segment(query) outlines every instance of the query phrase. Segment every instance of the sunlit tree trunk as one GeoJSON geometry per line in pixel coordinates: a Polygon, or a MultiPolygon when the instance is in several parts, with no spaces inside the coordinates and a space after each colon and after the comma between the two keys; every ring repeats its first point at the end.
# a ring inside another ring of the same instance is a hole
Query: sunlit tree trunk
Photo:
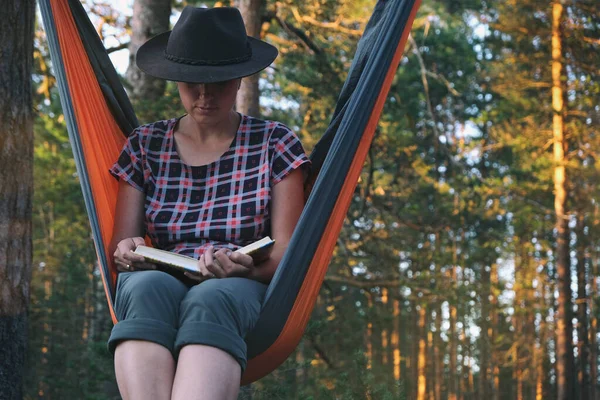
{"type": "MultiPolygon", "coordinates": [[[[450,316],[448,337],[449,335],[449,362],[448,385],[448,400],[457,400],[457,393],[458,389],[457,384],[457,333],[456,329],[457,317],[457,307],[455,302],[459,301],[457,299],[449,302],[450,316]]],[[[450,272],[450,282],[455,283],[457,282],[457,273],[456,269],[458,264],[458,246],[457,244],[458,238],[456,238],[457,233],[454,231],[453,250],[453,265],[450,272]]],[[[454,204],[456,210],[458,207],[458,197],[455,195],[454,204]]]]}
{"type": "Polygon", "coordinates": [[[133,100],[155,101],[164,95],[166,84],[165,80],[152,77],[142,72],[136,65],[136,55],[139,48],[143,44],[149,39],[158,34],[169,30],[170,26],[171,0],[135,0],[133,4],[133,10],[131,22],[131,40],[128,47],[129,53],[129,65],[126,72],[126,76],[129,88],[129,93],[133,100]]]}
{"type": "Polygon", "coordinates": [[[393,300],[393,331],[391,340],[391,344],[393,351],[393,375],[395,381],[399,381],[401,377],[401,353],[399,340],[400,334],[400,304],[399,300],[393,300]]]}
{"type": "MultiPolygon", "coordinates": [[[[259,74],[254,75],[243,79],[238,95],[236,105],[236,110],[244,114],[256,117],[260,117],[259,95],[260,97],[259,86],[259,74]]],[[[246,30],[248,35],[256,38],[260,38],[262,22],[262,10],[264,6],[264,0],[237,0],[236,3],[242,14],[246,26],[246,30]]]]}
{"type": "MultiPolygon", "coordinates": [[[[590,373],[591,389],[590,398],[595,400],[599,398],[597,389],[598,385],[598,345],[597,341],[598,323],[597,311],[595,311],[595,307],[591,306],[590,309],[591,320],[590,327],[590,373]]],[[[593,280],[591,293],[593,293],[597,296],[600,296],[597,283],[599,270],[596,266],[596,274],[593,280]]]]}
{"type": "Polygon", "coordinates": [[[498,400],[500,391],[499,384],[499,378],[500,374],[499,369],[500,357],[499,352],[496,347],[496,340],[499,323],[498,318],[498,299],[496,291],[498,286],[498,271],[497,264],[494,262],[491,266],[490,277],[490,291],[491,295],[490,304],[490,320],[491,322],[489,330],[489,335],[491,346],[491,363],[492,385],[491,394],[492,392],[491,400],[498,400]]]}
{"type": "Polygon", "coordinates": [[[418,311],[418,330],[419,334],[417,368],[418,372],[417,389],[417,400],[426,400],[426,341],[427,333],[425,328],[427,313],[425,305],[421,305],[418,311]]]}
{"type": "MultiPolygon", "coordinates": [[[[450,343],[449,356],[448,390],[448,400],[457,400],[457,334],[456,330],[457,314],[457,306],[451,303],[449,305],[450,309],[450,313],[449,339],[450,343]]],[[[453,266],[452,273],[452,282],[456,282],[456,271],[453,266]]]]}
{"type": "MultiPolygon", "coordinates": [[[[537,351],[536,346],[535,317],[533,310],[535,303],[534,291],[532,287],[530,291],[530,303],[528,304],[527,321],[526,319],[527,327],[526,332],[527,332],[526,355],[525,361],[526,365],[524,369],[526,374],[525,378],[526,398],[531,399],[535,394],[535,383],[536,369],[535,356],[537,351]]],[[[530,267],[533,271],[533,266],[530,267]]]]}
{"type": "Polygon", "coordinates": [[[462,354],[463,356],[461,366],[461,378],[460,382],[461,388],[459,395],[461,399],[469,399],[473,395],[474,387],[474,379],[472,371],[472,359],[470,339],[467,334],[467,330],[466,311],[463,311],[460,318],[462,327],[461,332],[460,341],[462,354]]]}
{"type": "Polygon", "coordinates": [[[434,372],[435,380],[434,396],[435,400],[442,400],[442,394],[444,362],[443,359],[444,353],[442,345],[443,343],[441,336],[442,320],[442,310],[441,303],[439,303],[436,309],[436,313],[435,326],[436,332],[434,342],[434,348],[435,370],[434,372]]]}
{"type": "Polygon", "coordinates": [[[419,313],[416,302],[412,302],[411,306],[410,323],[411,330],[410,351],[410,358],[407,365],[407,378],[410,379],[410,390],[407,396],[409,398],[416,399],[418,395],[418,387],[419,371],[418,367],[419,349],[419,343],[421,339],[421,332],[419,328],[419,313]]]}
{"type": "Polygon", "coordinates": [[[543,400],[543,382],[545,378],[544,375],[543,361],[544,359],[544,351],[545,347],[543,343],[544,334],[542,329],[545,329],[545,324],[542,318],[542,322],[540,324],[540,344],[536,348],[534,359],[534,363],[536,371],[535,378],[535,400],[543,400]]]}
{"type": "Polygon", "coordinates": [[[411,367],[410,369],[411,349],[415,347],[412,345],[411,334],[411,327],[410,323],[411,319],[410,302],[404,301],[400,302],[401,310],[400,316],[399,343],[399,358],[400,364],[399,377],[404,383],[406,393],[410,395],[411,383],[409,383],[411,367]]]}
{"type": "MultiPolygon", "coordinates": [[[[539,329],[539,341],[536,352],[535,366],[536,370],[535,400],[544,400],[544,394],[545,382],[547,378],[544,363],[547,357],[547,353],[546,351],[547,347],[548,329],[546,320],[547,310],[542,309],[540,314],[541,314],[539,329]]],[[[542,272],[539,277],[541,290],[540,298],[543,303],[545,303],[549,292],[548,285],[548,277],[542,272]]]]}
{"type": "Polygon", "coordinates": [[[467,386],[467,390],[469,395],[469,399],[475,397],[476,393],[475,392],[475,380],[474,376],[473,369],[474,358],[471,352],[472,350],[471,346],[470,345],[468,337],[467,339],[467,343],[469,351],[469,356],[467,365],[468,369],[467,386]]]}
{"type": "MultiPolygon", "coordinates": [[[[600,258],[599,252],[596,249],[590,259],[591,285],[590,290],[590,330],[589,334],[590,352],[590,379],[591,385],[590,398],[596,400],[600,397],[597,390],[598,380],[598,345],[597,341],[598,325],[598,312],[596,309],[597,302],[600,297],[600,293],[598,289],[598,279],[600,279],[600,265],[598,265],[600,258]]],[[[598,221],[600,217],[600,209],[596,203],[594,211],[594,220],[598,221]]],[[[592,245],[597,249],[599,244],[597,242],[592,245]]]]}
{"type": "Polygon", "coordinates": [[[567,195],[567,183],[565,151],[566,147],[565,130],[563,118],[565,111],[564,105],[562,40],[563,5],[557,1],[552,4],[552,94],[554,153],[554,186],[557,242],[556,243],[556,263],[558,283],[558,295],[557,328],[556,334],[557,340],[557,391],[559,400],[573,399],[573,388],[574,362],[572,336],[571,284],[569,254],[569,238],[568,217],[566,213],[567,195]]]}
{"type": "Polygon", "coordinates": [[[371,370],[372,366],[373,358],[373,344],[372,340],[373,332],[373,325],[371,319],[372,310],[373,306],[373,302],[372,297],[370,293],[366,293],[367,298],[368,314],[368,320],[365,333],[365,345],[366,351],[365,355],[367,364],[366,365],[366,370],[371,370]]]}
{"type": "Polygon", "coordinates": [[[27,338],[27,314],[31,276],[32,250],[33,146],[33,136],[32,75],[35,4],[34,0],[8,0],[3,2],[0,11],[0,213],[0,399],[19,400],[23,398],[22,386],[27,338]]]}
{"type": "MultiPolygon", "coordinates": [[[[388,363],[389,338],[388,330],[384,327],[381,332],[381,359],[382,365],[387,365],[388,363]]],[[[382,294],[381,299],[384,312],[388,312],[388,288],[382,288],[382,294]]]]}
{"type": "Polygon", "coordinates": [[[535,290],[533,283],[536,278],[536,274],[535,263],[531,253],[532,249],[530,238],[521,238],[521,242],[519,245],[520,257],[520,264],[517,268],[521,270],[519,275],[521,288],[520,298],[521,308],[520,316],[521,324],[520,344],[517,351],[519,373],[520,375],[520,386],[521,398],[531,398],[535,390],[535,367],[534,356],[536,351],[535,346],[536,338],[534,309],[536,302],[535,290]]]}
{"type": "Polygon", "coordinates": [[[589,400],[590,383],[588,369],[590,363],[589,354],[588,317],[588,299],[586,288],[587,284],[586,261],[586,240],[584,231],[585,225],[583,210],[578,213],[576,228],[575,228],[577,240],[577,282],[578,286],[577,293],[577,333],[578,361],[578,376],[579,400],[589,400]]]}
{"type": "MultiPolygon", "coordinates": [[[[428,328],[426,328],[427,338],[426,366],[426,376],[428,399],[435,399],[435,365],[436,361],[434,355],[434,347],[433,332],[428,328]]],[[[428,317],[431,318],[431,312],[428,317]]]]}
{"type": "Polygon", "coordinates": [[[490,352],[490,334],[491,329],[489,315],[490,317],[490,297],[491,293],[490,286],[490,266],[484,266],[481,272],[481,294],[480,298],[481,304],[481,316],[480,321],[481,335],[479,343],[480,353],[479,391],[479,395],[481,398],[488,399],[489,393],[490,352]]]}
{"type": "Polygon", "coordinates": [[[522,350],[525,340],[523,339],[524,333],[524,325],[523,323],[525,310],[524,309],[524,285],[525,267],[523,257],[523,244],[520,238],[515,239],[515,249],[514,260],[515,266],[513,290],[514,292],[514,300],[513,302],[514,312],[512,316],[512,324],[514,328],[513,345],[511,352],[513,367],[513,376],[516,391],[515,400],[523,400],[523,389],[522,350]]]}
{"type": "Polygon", "coordinates": [[[523,373],[522,369],[519,365],[520,361],[518,360],[517,359],[517,364],[515,368],[516,390],[517,388],[516,400],[523,400],[523,373]]]}

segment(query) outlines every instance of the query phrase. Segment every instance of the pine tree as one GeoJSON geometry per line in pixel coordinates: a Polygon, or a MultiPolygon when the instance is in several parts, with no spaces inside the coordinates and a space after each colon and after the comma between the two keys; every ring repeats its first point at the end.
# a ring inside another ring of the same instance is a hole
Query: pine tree
{"type": "Polygon", "coordinates": [[[2,59],[0,66],[0,176],[0,218],[0,398],[11,400],[22,398],[25,353],[27,341],[27,312],[29,300],[32,250],[31,225],[33,182],[33,125],[31,76],[33,60],[33,39],[35,15],[35,2],[11,0],[2,4],[0,12],[0,52],[2,59]]]}

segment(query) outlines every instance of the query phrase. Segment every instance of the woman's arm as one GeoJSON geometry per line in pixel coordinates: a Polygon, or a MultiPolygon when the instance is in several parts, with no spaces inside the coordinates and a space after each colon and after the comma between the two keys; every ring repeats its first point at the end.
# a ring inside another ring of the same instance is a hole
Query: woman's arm
{"type": "Polygon", "coordinates": [[[271,280],[287,248],[292,235],[300,216],[304,206],[303,175],[302,170],[299,168],[290,173],[290,174],[272,188],[271,211],[271,236],[275,241],[274,247],[269,259],[253,268],[248,278],[267,283],[271,280]]]}
{"type": "MultiPolygon", "coordinates": [[[[137,264],[143,262],[143,257],[131,254],[129,250],[134,250],[138,244],[143,244],[144,228],[144,205],[145,197],[144,193],[136,189],[121,179],[119,185],[113,230],[113,233],[109,248],[110,254],[112,253],[118,268],[127,265],[137,264]]],[[[151,266],[144,266],[147,268],[151,266]]]]}

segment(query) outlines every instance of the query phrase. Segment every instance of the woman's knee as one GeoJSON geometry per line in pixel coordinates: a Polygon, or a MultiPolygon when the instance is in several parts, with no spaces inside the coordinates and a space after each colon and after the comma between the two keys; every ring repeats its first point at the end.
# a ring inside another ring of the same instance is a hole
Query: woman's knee
{"type": "Polygon", "coordinates": [[[224,325],[242,334],[250,330],[259,316],[262,302],[267,286],[258,282],[242,278],[210,279],[190,289],[182,301],[180,308],[180,326],[190,321],[197,322],[209,322],[224,325]]]}

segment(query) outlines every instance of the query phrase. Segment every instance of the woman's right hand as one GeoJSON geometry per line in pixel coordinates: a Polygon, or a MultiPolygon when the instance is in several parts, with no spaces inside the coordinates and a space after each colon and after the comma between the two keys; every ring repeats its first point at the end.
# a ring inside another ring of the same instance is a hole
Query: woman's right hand
{"type": "Polygon", "coordinates": [[[130,272],[140,270],[147,270],[156,269],[156,266],[152,263],[146,262],[144,257],[134,253],[133,251],[137,248],[138,245],[144,245],[146,241],[141,237],[134,237],[130,238],[125,238],[119,242],[113,255],[115,264],[119,272],[130,272]]]}

